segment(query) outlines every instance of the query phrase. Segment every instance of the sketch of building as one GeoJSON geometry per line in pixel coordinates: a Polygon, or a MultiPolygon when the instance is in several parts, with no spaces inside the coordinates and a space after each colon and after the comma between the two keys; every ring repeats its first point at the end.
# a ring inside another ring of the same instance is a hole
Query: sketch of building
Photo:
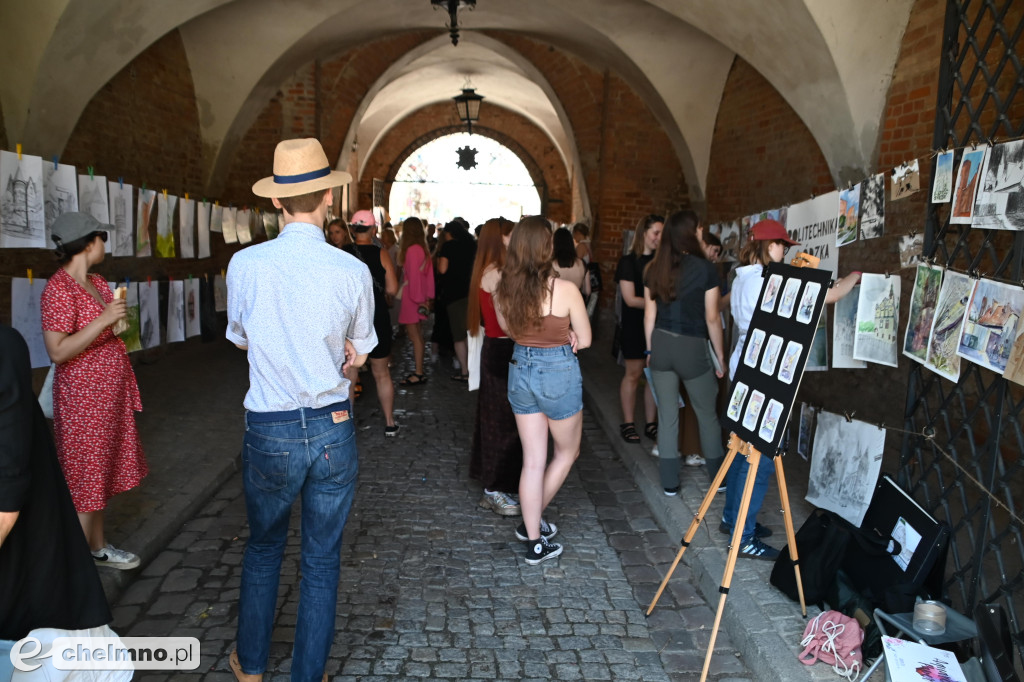
{"type": "Polygon", "coordinates": [[[873,494],[880,469],[886,431],[879,427],[856,420],[847,421],[846,417],[822,411],[816,418],[811,465],[806,498],[808,502],[834,512],[856,526],[860,526],[873,494]]]}
{"type": "Polygon", "coordinates": [[[24,155],[19,159],[17,154],[6,152],[0,152],[0,246],[21,248],[46,247],[45,214],[41,158],[24,155]]]}
{"type": "Polygon", "coordinates": [[[114,233],[111,240],[113,244],[112,251],[113,256],[135,256],[132,213],[132,187],[118,182],[110,182],[108,188],[111,222],[114,226],[114,233]]]}
{"type": "Polygon", "coordinates": [[[896,338],[896,330],[898,318],[898,312],[895,301],[893,288],[890,284],[889,294],[875,304],[875,319],[874,334],[876,338],[886,343],[893,343],[896,338]]]}
{"type": "Polygon", "coordinates": [[[78,197],[77,184],[75,180],[75,168],[69,165],[61,164],[55,167],[51,164],[43,164],[44,178],[43,186],[44,190],[45,240],[47,249],[53,246],[50,236],[51,227],[55,219],[61,214],[78,210],[78,197]]]}
{"type": "Polygon", "coordinates": [[[936,169],[931,201],[934,203],[945,203],[950,201],[952,190],[952,171],[954,152],[950,151],[939,155],[936,165],[936,169]]]}
{"type": "Polygon", "coordinates": [[[900,278],[891,276],[865,273],[862,277],[857,309],[857,323],[852,355],[854,359],[881,364],[894,367],[898,365],[897,329],[900,295],[900,278]]]}
{"type": "Polygon", "coordinates": [[[1016,336],[1017,326],[1024,310],[1024,291],[1018,286],[1012,286],[983,279],[978,282],[970,301],[962,329],[957,353],[962,357],[1001,374],[1006,368],[1016,336]]]}
{"type": "Polygon", "coordinates": [[[979,190],[972,220],[972,226],[976,228],[1024,230],[1024,140],[1018,140],[993,146],[986,155],[982,184],[979,190]]]}

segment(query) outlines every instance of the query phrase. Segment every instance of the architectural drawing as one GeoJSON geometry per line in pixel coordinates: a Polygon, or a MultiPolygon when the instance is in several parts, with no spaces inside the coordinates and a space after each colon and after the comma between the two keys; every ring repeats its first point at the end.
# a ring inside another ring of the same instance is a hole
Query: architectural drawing
{"type": "Polygon", "coordinates": [[[963,154],[956,178],[954,187],[953,204],[949,222],[959,224],[971,224],[973,217],[973,212],[980,178],[988,146],[977,148],[966,149],[963,154]]]}
{"type": "Polygon", "coordinates": [[[742,382],[737,382],[730,400],[727,410],[727,415],[729,419],[735,421],[739,420],[743,405],[749,390],[748,386],[742,382]]]}
{"type": "Polygon", "coordinates": [[[185,334],[186,338],[197,336],[201,333],[200,314],[200,280],[190,276],[184,283],[185,334]]]}
{"type": "Polygon", "coordinates": [[[970,299],[961,331],[957,352],[961,357],[1001,374],[1006,369],[1012,348],[1017,337],[1017,329],[1024,310],[1024,289],[1019,285],[1008,285],[981,278],[977,283],[970,299]]]}
{"type": "Polygon", "coordinates": [[[794,377],[794,370],[796,366],[803,349],[803,345],[795,341],[790,341],[787,345],[781,363],[778,376],[779,380],[787,384],[792,384],[794,377]]]}
{"type": "Polygon", "coordinates": [[[805,461],[809,459],[811,443],[811,437],[813,430],[815,414],[815,409],[806,403],[801,403],[799,429],[797,443],[797,452],[805,461]]]}
{"type": "Polygon", "coordinates": [[[54,220],[63,213],[78,211],[78,192],[75,167],[70,165],[49,163],[43,165],[44,210],[45,216],[46,248],[51,248],[55,246],[50,238],[50,231],[54,220]]]}
{"type": "Polygon", "coordinates": [[[828,358],[827,307],[822,309],[821,316],[818,323],[805,367],[805,371],[828,371],[828,358]]]}
{"type": "Polygon", "coordinates": [[[862,277],[857,308],[857,325],[852,355],[854,359],[881,364],[893,367],[897,367],[897,330],[900,296],[900,277],[865,273],[862,277]]]}
{"type": "Polygon", "coordinates": [[[195,258],[194,244],[195,240],[194,234],[195,218],[196,215],[195,201],[187,198],[182,198],[179,202],[179,238],[178,249],[180,258],[195,258]]]}
{"type": "Polygon", "coordinates": [[[220,274],[214,275],[214,308],[216,312],[226,312],[227,308],[227,290],[225,278],[220,274]]]}
{"type": "Polygon", "coordinates": [[[1014,230],[1024,230],[1024,140],[1016,140],[993,146],[986,156],[981,184],[974,210],[972,227],[978,228],[1014,230]]]}
{"type": "Polygon", "coordinates": [[[108,237],[108,244],[112,244],[112,255],[116,257],[121,256],[135,256],[133,215],[132,186],[113,181],[108,183],[110,221],[114,228],[114,232],[108,237]]]}
{"type": "Polygon", "coordinates": [[[30,282],[27,278],[13,277],[11,281],[11,326],[19,332],[25,339],[29,348],[31,367],[48,367],[51,363],[43,341],[41,313],[41,295],[47,283],[47,279],[35,278],[30,282]]]}
{"type": "Polygon", "coordinates": [[[923,364],[927,360],[928,343],[941,285],[943,269],[921,265],[917,269],[903,345],[903,355],[923,364]]]}
{"type": "Polygon", "coordinates": [[[236,223],[237,209],[229,207],[225,207],[222,212],[222,232],[225,244],[235,243],[239,242],[236,227],[236,223]]]}
{"type": "Polygon", "coordinates": [[[744,363],[750,367],[757,367],[757,362],[760,355],[761,348],[764,342],[766,335],[764,331],[760,329],[752,329],[749,334],[747,349],[744,356],[744,363]]]}
{"type": "MultiPolygon", "coordinates": [[[[90,214],[99,222],[105,224],[110,224],[108,189],[106,178],[101,176],[79,175],[78,179],[79,187],[79,201],[80,211],[90,214]]],[[[114,235],[110,234],[105,244],[105,249],[108,254],[112,252],[114,235]]]]}
{"type": "Polygon", "coordinates": [[[920,180],[919,161],[916,159],[909,163],[901,165],[893,169],[892,173],[891,190],[891,200],[895,201],[906,197],[920,190],[920,180]]]}
{"type": "Polygon", "coordinates": [[[161,327],[159,311],[159,284],[151,281],[139,283],[140,321],[140,340],[143,348],[148,349],[160,345],[161,334],[160,333],[161,327]]]}
{"type": "Polygon", "coordinates": [[[813,317],[814,308],[820,289],[820,284],[816,282],[807,282],[800,300],[800,302],[796,318],[798,322],[805,324],[809,323],[813,317]]]}
{"type": "Polygon", "coordinates": [[[765,396],[762,392],[754,390],[752,393],[744,414],[742,425],[745,428],[752,431],[754,430],[758,422],[764,402],[765,396]]]}
{"type": "Polygon", "coordinates": [[[861,239],[870,239],[881,237],[884,231],[885,185],[885,176],[882,172],[865,180],[861,184],[859,227],[861,239]]]}
{"type": "Polygon", "coordinates": [[[847,421],[846,417],[822,411],[817,415],[806,501],[834,512],[859,528],[872,497],[880,470],[886,432],[879,427],[856,420],[847,421]]]}
{"type": "Polygon", "coordinates": [[[167,343],[185,341],[184,282],[179,280],[171,280],[168,285],[167,336],[167,343]]]}
{"type": "Polygon", "coordinates": [[[931,199],[932,203],[945,203],[950,201],[952,196],[952,179],[954,152],[950,151],[939,154],[936,164],[935,178],[933,182],[932,195],[931,199]]]}
{"type": "Polygon", "coordinates": [[[40,156],[19,155],[15,153],[0,151],[0,248],[51,248],[52,244],[47,244],[42,163],[40,156]]]}
{"type": "Polygon", "coordinates": [[[211,211],[212,205],[208,202],[204,201],[197,204],[197,251],[196,256],[199,258],[207,258],[211,256],[210,247],[210,225],[211,211]]]}
{"type": "Polygon", "coordinates": [[[238,211],[235,217],[235,228],[239,243],[244,245],[252,242],[252,235],[250,227],[251,215],[251,211],[243,209],[238,211]]]}
{"type": "Polygon", "coordinates": [[[150,235],[150,226],[156,199],[156,191],[147,189],[140,189],[138,199],[138,225],[135,252],[135,256],[144,257],[153,255],[150,235]]]}
{"type": "Polygon", "coordinates": [[[903,235],[899,237],[899,250],[901,269],[913,267],[921,263],[923,255],[923,247],[924,237],[923,233],[915,233],[908,235],[903,235]]]}
{"type": "Polygon", "coordinates": [[[834,310],[833,331],[833,347],[832,368],[862,369],[867,367],[867,363],[863,361],[854,359],[853,354],[854,340],[857,327],[856,319],[860,289],[859,284],[853,288],[849,294],[836,302],[834,310]]]}
{"type": "Polygon", "coordinates": [[[211,209],[210,224],[210,232],[222,233],[223,229],[223,214],[226,209],[218,204],[214,204],[211,209]]]}
{"type": "Polygon", "coordinates": [[[783,276],[776,274],[769,277],[760,306],[761,310],[765,311],[770,313],[774,311],[775,306],[782,283],[783,276]]]}
{"type": "Polygon", "coordinates": [[[961,358],[957,353],[961,328],[966,310],[976,282],[968,276],[952,271],[946,271],[943,278],[928,344],[928,355],[924,366],[944,377],[955,382],[959,379],[961,358]]]}
{"type": "Polygon", "coordinates": [[[797,295],[800,289],[801,281],[797,278],[789,278],[784,286],[781,301],[779,305],[778,314],[781,318],[791,318],[796,304],[797,295]]]}
{"type": "Polygon", "coordinates": [[[839,192],[839,203],[838,226],[836,245],[841,246],[854,242],[858,237],[861,194],[861,184],[859,183],[852,187],[839,192]]]}

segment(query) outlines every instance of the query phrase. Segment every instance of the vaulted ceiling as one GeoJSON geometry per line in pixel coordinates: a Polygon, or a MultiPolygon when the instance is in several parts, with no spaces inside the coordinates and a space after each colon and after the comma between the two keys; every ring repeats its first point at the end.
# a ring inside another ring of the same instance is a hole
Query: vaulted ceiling
{"type": "MultiPolygon", "coordinates": [[[[209,179],[223,173],[234,149],[263,107],[293,73],[313,59],[330,57],[392,33],[414,30],[435,30],[439,35],[396,61],[365,96],[347,137],[370,150],[398,121],[420,107],[452,97],[468,78],[489,101],[523,114],[546,132],[570,168],[578,161],[571,128],[555,92],[531,63],[484,32],[496,30],[517,32],[548,43],[627,79],[669,135],[696,201],[704,196],[713,133],[726,77],[737,54],[758,70],[796,111],[818,143],[837,183],[860,179],[871,166],[892,73],[913,0],[772,0],[514,0],[479,0],[476,11],[459,13],[462,37],[458,48],[449,45],[444,16],[423,0],[49,0],[0,0],[0,25],[12,28],[0,44],[0,101],[8,138],[43,156],[61,153],[87,103],[108,80],[165,33],[178,29],[186,48],[194,82],[209,179]]],[[[337,163],[344,165],[351,145],[347,143],[337,163]]]]}

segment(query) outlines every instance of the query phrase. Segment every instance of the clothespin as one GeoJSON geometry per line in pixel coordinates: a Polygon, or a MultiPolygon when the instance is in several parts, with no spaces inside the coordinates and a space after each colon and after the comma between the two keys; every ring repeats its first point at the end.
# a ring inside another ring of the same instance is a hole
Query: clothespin
{"type": "Polygon", "coordinates": [[[90,166],[88,168],[87,166],[87,171],[91,181],[94,179],[94,167],[90,166]]]}
{"type": "Polygon", "coordinates": [[[891,277],[891,273],[888,271],[886,271],[885,274],[886,279],[888,279],[891,277]]]}
{"type": "Polygon", "coordinates": [[[33,282],[33,271],[31,268],[27,269],[27,276],[30,286],[33,282]]]}
{"type": "Polygon", "coordinates": [[[188,279],[191,281],[193,279],[193,275],[191,273],[188,275],[188,279]]]}
{"type": "Polygon", "coordinates": [[[123,179],[124,178],[119,176],[118,180],[120,188],[121,189],[123,190],[124,186],[123,179]]]}
{"type": "Polygon", "coordinates": [[[845,411],[844,410],[843,415],[847,423],[852,423],[852,418],[856,413],[856,411],[849,412],[845,411]]]}
{"type": "Polygon", "coordinates": [[[152,280],[151,276],[147,276],[147,285],[151,286],[152,282],[152,280]]]}
{"type": "Polygon", "coordinates": [[[220,200],[216,200],[214,203],[214,205],[219,207],[220,206],[219,201],[220,200]]]}
{"type": "Polygon", "coordinates": [[[143,182],[141,186],[141,191],[146,191],[147,187],[147,186],[146,182],[143,182]]]}
{"type": "Polygon", "coordinates": [[[186,192],[184,194],[184,198],[187,202],[189,199],[189,194],[190,193],[186,192]]]}
{"type": "Polygon", "coordinates": [[[226,277],[226,269],[221,268],[221,274],[222,278],[225,277],[226,277]]]}
{"type": "Polygon", "coordinates": [[[125,283],[126,281],[126,288],[128,285],[129,287],[131,282],[130,277],[126,277],[125,283]]]}
{"type": "Polygon", "coordinates": [[[22,160],[22,146],[20,143],[16,144],[16,150],[19,161],[22,160]]]}
{"type": "Polygon", "coordinates": [[[52,158],[53,165],[54,167],[54,171],[57,171],[59,167],[58,158],[60,158],[56,155],[55,154],[52,158]]]}
{"type": "Polygon", "coordinates": [[[169,275],[168,276],[168,282],[174,281],[173,280],[173,276],[169,275]]]}
{"type": "Polygon", "coordinates": [[[166,201],[167,199],[168,201],[168,191],[166,188],[162,190],[163,195],[166,201]]]}

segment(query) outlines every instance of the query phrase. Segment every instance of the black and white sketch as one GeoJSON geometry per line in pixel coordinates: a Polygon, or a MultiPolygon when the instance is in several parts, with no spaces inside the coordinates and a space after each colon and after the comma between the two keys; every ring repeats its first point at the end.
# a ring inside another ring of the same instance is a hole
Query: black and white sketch
{"type": "Polygon", "coordinates": [[[884,231],[885,193],[885,173],[879,173],[863,181],[861,189],[859,227],[860,225],[860,239],[871,239],[881,237],[884,231]]]}
{"type": "Polygon", "coordinates": [[[937,158],[935,176],[933,182],[932,195],[931,199],[932,203],[945,203],[950,201],[952,197],[952,184],[954,152],[950,151],[941,153],[937,158]]]}
{"type": "Polygon", "coordinates": [[[236,228],[237,209],[230,207],[224,207],[222,213],[222,235],[226,244],[234,243],[238,243],[238,236],[236,228]]]}
{"type": "Polygon", "coordinates": [[[50,361],[43,339],[41,315],[41,295],[47,283],[46,279],[35,278],[31,279],[14,277],[12,281],[11,298],[11,326],[19,332],[25,339],[29,348],[31,367],[49,367],[50,361]]]}
{"type": "Polygon", "coordinates": [[[808,487],[806,500],[814,505],[834,512],[856,526],[860,526],[873,494],[880,470],[886,431],[874,425],[826,412],[817,414],[808,487]]]}
{"type": "Polygon", "coordinates": [[[211,254],[210,249],[210,225],[211,211],[212,205],[208,202],[204,201],[197,204],[197,258],[209,258],[211,254]]]}
{"type": "Polygon", "coordinates": [[[150,235],[150,226],[156,200],[156,191],[142,188],[139,191],[137,213],[138,217],[135,256],[144,257],[152,255],[152,247],[150,235]]]}
{"type": "MultiPolygon", "coordinates": [[[[80,211],[90,214],[99,222],[105,224],[110,224],[108,189],[106,178],[102,176],[84,175],[79,174],[78,178],[79,188],[79,201],[80,211]]],[[[109,235],[105,245],[106,254],[112,253],[113,245],[113,235],[109,235]]]]}
{"type": "Polygon", "coordinates": [[[44,207],[46,226],[46,235],[45,244],[46,248],[53,248],[54,244],[50,238],[52,224],[57,217],[64,213],[78,211],[78,191],[75,166],[63,164],[44,163],[43,167],[44,207]]]}
{"type": "Polygon", "coordinates": [[[143,349],[148,349],[160,345],[161,327],[159,312],[159,284],[151,281],[139,282],[140,325],[140,341],[143,349]]]}
{"type": "Polygon", "coordinates": [[[108,183],[110,223],[114,226],[114,233],[108,237],[108,244],[112,243],[112,255],[116,257],[123,256],[133,256],[135,253],[133,215],[133,194],[131,185],[112,181],[108,183]]]}
{"type": "Polygon", "coordinates": [[[214,308],[216,312],[226,312],[227,308],[227,294],[226,281],[223,275],[217,274],[214,278],[214,308]]]}
{"type": "Polygon", "coordinates": [[[200,280],[190,276],[184,283],[185,334],[186,338],[197,336],[201,333],[200,315],[200,280]]]}
{"type": "Polygon", "coordinates": [[[52,244],[47,244],[42,161],[39,156],[22,155],[0,150],[0,248],[51,248],[52,244]]]}
{"type": "Polygon", "coordinates": [[[860,290],[859,283],[851,290],[850,294],[836,302],[834,310],[832,367],[838,369],[863,369],[867,367],[867,363],[861,360],[857,360],[853,358],[854,343],[857,327],[857,313],[860,290]]]}
{"type": "Polygon", "coordinates": [[[797,452],[805,461],[809,459],[811,442],[811,437],[813,430],[815,411],[813,407],[806,403],[802,403],[801,406],[799,428],[797,443],[797,452]]]}
{"type": "Polygon", "coordinates": [[[978,228],[1012,230],[1024,230],[1024,140],[1016,140],[997,145],[991,148],[986,156],[981,185],[978,193],[971,227],[978,228]]]}
{"type": "Polygon", "coordinates": [[[252,242],[252,234],[250,225],[252,212],[246,209],[239,209],[235,216],[235,228],[238,238],[238,242],[244,245],[252,242]]]}
{"type": "Polygon", "coordinates": [[[223,233],[223,215],[225,208],[216,203],[211,207],[210,222],[210,232],[223,233]]]}
{"type": "Polygon", "coordinates": [[[184,281],[179,280],[170,280],[168,288],[167,333],[167,343],[185,341],[184,281]]]}
{"type": "Polygon", "coordinates": [[[195,240],[194,233],[196,211],[195,208],[195,201],[188,198],[182,198],[179,202],[179,257],[184,258],[195,258],[194,244],[195,240]]]}

